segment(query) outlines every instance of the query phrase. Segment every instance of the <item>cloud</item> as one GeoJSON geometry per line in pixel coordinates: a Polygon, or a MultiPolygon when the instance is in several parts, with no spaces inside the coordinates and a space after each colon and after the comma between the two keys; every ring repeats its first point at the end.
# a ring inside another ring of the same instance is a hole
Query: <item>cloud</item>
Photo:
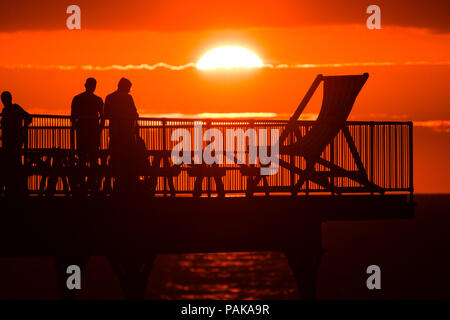
{"type": "Polygon", "coordinates": [[[29,69],[46,70],[50,70],[54,69],[63,71],[66,70],[81,70],[102,71],[119,70],[123,71],[132,70],[147,70],[151,71],[159,68],[163,68],[176,71],[182,70],[195,67],[195,63],[191,62],[183,65],[173,65],[161,62],[151,65],[147,64],[131,65],[133,64],[125,65],[117,65],[117,64],[106,66],[80,65],[36,65],[28,64],[8,65],[4,65],[0,67],[7,69],[29,69]]]}
{"type": "Polygon", "coordinates": [[[162,62],[151,65],[146,64],[134,65],[128,64],[130,65],[121,65],[99,66],[93,66],[89,65],[81,66],[81,69],[86,70],[102,71],[115,70],[153,70],[159,68],[165,68],[171,70],[177,71],[195,67],[195,63],[191,62],[183,65],[173,65],[162,62]]]}
{"type": "Polygon", "coordinates": [[[439,132],[450,133],[450,120],[428,120],[424,121],[414,121],[413,124],[416,127],[420,127],[429,128],[436,132],[439,132]]]}
{"type": "MultiPolygon", "coordinates": [[[[26,69],[49,70],[54,69],[63,71],[68,70],[79,70],[102,71],[118,70],[122,71],[133,70],[146,70],[151,71],[160,68],[176,71],[179,71],[191,68],[196,68],[196,63],[192,62],[180,65],[173,65],[162,62],[159,62],[155,64],[143,64],[135,65],[131,64],[125,65],[119,65],[117,64],[105,66],[81,65],[38,65],[28,64],[6,65],[0,65],[0,68],[11,69],[26,69]]],[[[363,67],[378,66],[414,66],[419,65],[446,66],[450,66],[450,61],[433,62],[427,61],[410,61],[406,62],[366,62],[344,63],[303,64],[265,64],[261,67],[254,67],[257,68],[280,69],[300,69],[323,68],[363,67]]],[[[211,72],[211,70],[204,70],[204,72],[211,72]]]]}

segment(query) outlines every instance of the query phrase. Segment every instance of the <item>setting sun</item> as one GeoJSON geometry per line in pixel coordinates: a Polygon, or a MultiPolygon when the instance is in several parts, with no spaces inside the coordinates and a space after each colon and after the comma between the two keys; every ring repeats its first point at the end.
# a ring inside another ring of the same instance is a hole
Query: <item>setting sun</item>
{"type": "Polygon", "coordinates": [[[211,50],[204,54],[202,58],[198,62],[196,66],[198,69],[207,70],[220,69],[243,68],[247,68],[262,67],[263,63],[258,56],[249,50],[245,48],[237,46],[223,46],[211,50]]]}

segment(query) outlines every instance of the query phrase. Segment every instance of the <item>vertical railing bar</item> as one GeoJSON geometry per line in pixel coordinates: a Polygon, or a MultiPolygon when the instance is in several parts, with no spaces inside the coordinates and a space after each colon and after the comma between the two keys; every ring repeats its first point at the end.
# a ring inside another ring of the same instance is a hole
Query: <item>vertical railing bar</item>
{"type": "MultiPolygon", "coordinates": [[[[162,162],[163,166],[164,166],[166,151],[167,151],[166,140],[166,118],[162,119],[162,148],[163,158],[162,162]]],[[[163,196],[166,197],[167,195],[167,177],[164,176],[163,179],[163,196]]]]}
{"type": "Polygon", "coordinates": [[[404,127],[402,124],[400,127],[400,163],[401,181],[401,188],[405,188],[404,167],[403,147],[404,149],[403,141],[403,135],[404,127]]]}
{"type": "MultiPolygon", "coordinates": [[[[370,123],[370,147],[369,145],[370,151],[370,155],[369,153],[370,159],[370,181],[373,185],[374,181],[374,123],[372,120],[370,123]]],[[[373,192],[370,193],[373,194],[373,192]]]]}
{"type": "Polygon", "coordinates": [[[397,133],[398,127],[396,124],[394,127],[394,154],[395,172],[395,180],[394,182],[395,188],[398,188],[398,152],[397,147],[398,149],[397,142],[397,133]]]}
{"type": "MultiPolygon", "coordinates": [[[[293,190],[295,183],[295,175],[293,171],[294,170],[290,170],[290,182],[291,190],[293,190]]],[[[295,167],[295,157],[294,153],[291,153],[290,158],[291,165],[294,165],[295,167]]],[[[293,144],[294,142],[294,131],[291,131],[290,136],[290,143],[293,144]]],[[[297,125],[298,127],[298,124],[297,125]]],[[[281,149],[281,146],[280,147],[281,149]]]]}
{"type": "MultiPolygon", "coordinates": [[[[207,196],[210,197],[211,197],[211,177],[209,174],[207,177],[207,196]]],[[[207,120],[209,121],[206,121],[206,131],[211,128],[211,120],[207,120]]],[[[202,134],[203,136],[203,133],[202,134]]],[[[205,147],[206,149],[206,146],[205,147]]],[[[206,167],[206,164],[205,165],[206,167]]]]}
{"type": "MultiPolygon", "coordinates": [[[[333,136],[333,138],[330,145],[330,162],[333,166],[335,162],[335,160],[334,162],[335,148],[335,139],[333,136]]],[[[333,173],[331,172],[330,173],[331,179],[331,183],[334,188],[335,186],[335,178],[333,173]]],[[[332,192],[332,195],[335,195],[334,189],[332,192]]],[[[329,170],[331,171],[331,169],[329,170]]]]}
{"type": "Polygon", "coordinates": [[[409,140],[410,138],[409,145],[409,150],[410,166],[409,170],[410,170],[409,174],[409,178],[410,200],[412,203],[413,199],[413,190],[414,192],[413,183],[413,123],[411,122],[409,122],[409,140]]]}

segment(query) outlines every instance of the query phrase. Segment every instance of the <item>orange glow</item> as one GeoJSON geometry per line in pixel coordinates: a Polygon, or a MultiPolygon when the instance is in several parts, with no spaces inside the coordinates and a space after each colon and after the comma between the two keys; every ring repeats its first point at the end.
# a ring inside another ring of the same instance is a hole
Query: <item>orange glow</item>
{"type": "MultiPolygon", "coordinates": [[[[446,169],[450,158],[450,143],[448,126],[450,97],[447,80],[450,73],[450,34],[409,27],[383,26],[382,30],[370,31],[363,25],[309,25],[309,26],[236,28],[206,28],[195,30],[173,30],[169,32],[154,30],[129,30],[115,31],[86,29],[75,32],[60,30],[48,30],[0,32],[0,42],[7,44],[9,49],[0,51],[0,89],[12,91],[14,101],[31,113],[58,114],[69,114],[72,97],[83,91],[85,78],[93,76],[98,80],[96,94],[103,98],[117,88],[117,81],[122,77],[128,77],[133,82],[132,93],[140,115],[194,118],[265,118],[288,119],[318,73],[327,75],[369,73],[370,78],[359,96],[349,120],[410,120],[414,121],[415,186],[417,192],[450,192],[450,172],[446,169]],[[231,72],[206,72],[196,67],[201,57],[212,48],[219,48],[231,43],[241,44],[257,55],[264,67],[235,69],[231,72]]],[[[322,91],[318,90],[304,113],[304,119],[314,119],[320,108],[322,91]]]]}
{"type": "Polygon", "coordinates": [[[238,119],[247,118],[251,119],[258,118],[276,118],[279,116],[275,113],[266,112],[258,112],[224,113],[211,113],[205,112],[207,113],[191,114],[176,113],[164,114],[146,114],[142,115],[143,117],[158,118],[174,118],[197,119],[204,118],[209,119],[238,119]]]}

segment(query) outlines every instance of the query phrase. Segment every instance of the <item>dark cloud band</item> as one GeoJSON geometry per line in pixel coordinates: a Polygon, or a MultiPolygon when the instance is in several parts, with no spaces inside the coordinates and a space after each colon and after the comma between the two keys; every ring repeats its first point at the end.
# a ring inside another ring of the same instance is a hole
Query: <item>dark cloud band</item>
{"type": "MultiPolygon", "coordinates": [[[[364,24],[367,18],[366,9],[371,2],[363,0],[344,0],[340,1],[328,0],[319,2],[311,0],[282,0],[270,2],[251,0],[244,1],[240,0],[217,1],[209,0],[158,0],[154,1],[142,0],[113,1],[99,0],[76,0],[72,1],[50,0],[24,0],[20,1],[2,0],[0,4],[0,31],[37,30],[53,30],[66,28],[66,7],[72,3],[81,6],[82,20],[82,29],[178,31],[229,28],[235,29],[253,27],[290,27],[311,25],[364,24]]],[[[450,11],[450,0],[400,0],[392,1],[384,0],[374,2],[381,7],[382,25],[390,25],[425,28],[430,29],[435,32],[450,32],[450,21],[447,16],[450,11]]]]}

